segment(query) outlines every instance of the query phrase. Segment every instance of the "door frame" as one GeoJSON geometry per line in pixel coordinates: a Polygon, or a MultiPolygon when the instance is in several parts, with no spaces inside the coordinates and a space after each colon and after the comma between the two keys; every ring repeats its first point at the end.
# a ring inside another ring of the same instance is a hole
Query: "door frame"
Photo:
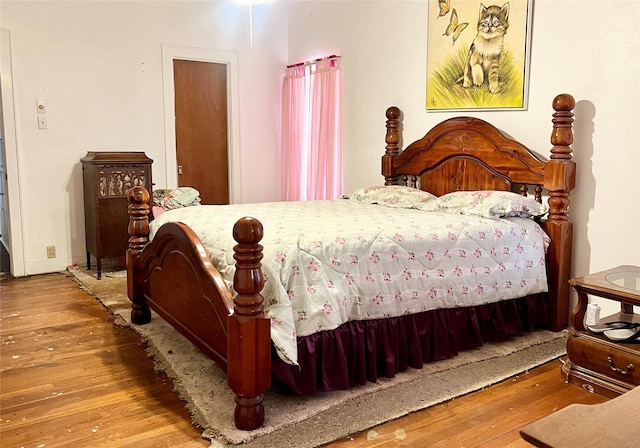
{"type": "Polygon", "coordinates": [[[2,99],[2,121],[4,160],[7,176],[7,192],[6,205],[8,214],[7,221],[11,275],[15,277],[26,276],[24,245],[24,237],[22,215],[22,198],[19,170],[20,164],[17,141],[15,109],[11,57],[10,32],[5,29],[0,29],[0,73],[1,79],[0,83],[2,99]]]}
{"type": "Polygon", "coordinates": [[[241,203],[240,191],[240,144],[239,131],[238,54],[234,52],[162,44],[162,62],[164,111],[166,180],[167,188],[176,188],[178,185],[175,122],[175,97],[173,63],[174,59],[225,64],[227,68],[227,113],[228,121],[229,199],[230,203],[241,203]]]}

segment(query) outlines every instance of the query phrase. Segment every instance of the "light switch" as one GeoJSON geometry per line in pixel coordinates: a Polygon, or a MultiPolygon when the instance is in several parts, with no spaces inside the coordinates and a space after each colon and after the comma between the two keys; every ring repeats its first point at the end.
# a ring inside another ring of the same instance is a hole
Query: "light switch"
{"type": "Polygon", "coordinates": [[[46,104],[44,100],[37,100],[37,113],[40,114],[45,114],[46,112],[46,104]]]}
{"type": "Polygon", "coordinates": [[[38,128],[41,129],[47,129],[47,119],[46,115],[38,115],[38,128]]]}

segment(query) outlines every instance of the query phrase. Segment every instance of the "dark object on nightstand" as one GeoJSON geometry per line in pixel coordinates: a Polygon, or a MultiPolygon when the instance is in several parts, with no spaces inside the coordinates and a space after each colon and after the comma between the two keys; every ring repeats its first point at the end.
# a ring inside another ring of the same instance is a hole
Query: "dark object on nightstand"
{"type": "Polygon", "coordinates": [[[148,158],[143,152],[88,152],[86,156],[81,159],[83,172],[85,223],[87,262],[87,268],[91,270],[91,254],[96,257],[97,278],[101,280],[102,266],[102,258],[124,256],[128,247],[128,201],[127,196],[129,189],[135,186],[142,186],[152,190],[152,159],[148,158]]]}
{"type": "Polygon", "coordinates": [[[634,340],[619,342],[613,340],[613,334],[608,331],[603,333],[591,331],[583,325],[588,303],[588,294],[620,302],[620,312],[601,319],[600,323],[627,322],[629,327],[640,324],[640,315],[634,312],[634,306],[640,306],[640,266],[620,266],[616,268],[578,278],[571,279],[570,283],[578,294],[578,301],[571,315],[567,348],[567,359],[562,368],[562,374],[568,382],[579,385],[588,390],[610,397],[615,397],[640,385],[640,345],[634,340]]]}

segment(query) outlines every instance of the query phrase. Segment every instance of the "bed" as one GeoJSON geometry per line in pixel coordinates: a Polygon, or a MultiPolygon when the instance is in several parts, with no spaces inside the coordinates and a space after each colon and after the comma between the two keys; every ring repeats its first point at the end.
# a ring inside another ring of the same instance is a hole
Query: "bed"
{"type": "Polygon", "coordinates": [[[386,146],[382,161],[383,186],[363,188],[332,201],[215,206],[216,223],[200,214],[207,206],[189,207],[173,218],[174,209],[149,223],[149,192],[139,186],[129,190],[129,248],[127,254],[127,285],[133,324],[149,323],[153,310],[225,370],[236,397],[235,424],[239,429],[252,430],[264,424],[263,392],[274,386],[301,393],[347,388],[448,357],[487,341],[505,340],[542,327],[556,332],[567,327],[573,227],[569,217],[569,197],[575,183],[575,166],[571,153],[574,100],[569,94],[554,97],[550,156],[547,162],[485,121],[467,116],[444,120],[402,151],[402,112],[395,106],[386,110],[386,146]],[[458,210],[459,202],[472,202],[474,207],[505,196],[518,207],[487,216],[458,210]],[[353,218],[348,226],[322,219],[348,207],[353,218]],[[320,298],[315,307],[295,305],[304,290],[320,298]],[[354,290],[358,271],[363,283],[391,285],[389,289],[354,290]],[[439,249],[412,249],[427,239],[442,240],[449,245],[439,249]],[[528,277],[519,282],[492,276],[494,271],[507,271],[528,277]],[[306,221],[319,223],[310,238],[301,229],[306,221]],[[429,229],[439,228],[443,233],[418,227],[428,214],[434,221],[429,229]],[[303,282],[289,284],[281,272],[295,273],[303,282]],[[340,256],[335,247],[353,243],[357,248],[340,256]],[[484,280],[477,282],[455,279],[463,272],[484,280]],[[531,208],[544,207],[539,213],[523,213],[522,203],[531,208]],[[472,258],[471,264],[458,266],[456,258],[472,258]],[[488,234],[496,234],[500,241],[486,244],[488,234]],[[310,246],[293,253],[291,247],[301,247],[306,238],[310,246]],[[481,260],[496,264],[491,274],[481,260]],[[326,298],[336,291],[344,291],[332,302],[326,298]],[[429,271],[415,265],[417,257],[424,266],[430,263],[429,271]],[[373,268],[359,262],[366,258],[376,264],[373,268]],[[377,225],[371,239],[363,232],[377,225]],[[391,249],[378,254],[377,243],[391,249]],[[409,286],[400,286],[402,279],[414,282],[409,286]],[[528,258],[518,259],[516,253],[526,253],[528,258]],[[212,250],[210,239],[221,245],[212,250]],[[373,308],[360,309],[363,301],[373,308]],[[293,244],[284,239],[292,234],[293,244]],[[381,191],[382,197],[370,198],[381,191]],[[477,299],[485,295],[492,300],[477,299]]]}

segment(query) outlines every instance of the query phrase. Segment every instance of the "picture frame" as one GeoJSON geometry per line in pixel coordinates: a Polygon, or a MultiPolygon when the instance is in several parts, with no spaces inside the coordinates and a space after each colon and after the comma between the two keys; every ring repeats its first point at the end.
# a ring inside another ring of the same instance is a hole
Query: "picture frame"
{"type": "Polygon", "coordinates": [[[505,110],[523,110],[527,108],[533,0],[429,0],[427,24],[427,62],[426,111],[505,110]]]}

